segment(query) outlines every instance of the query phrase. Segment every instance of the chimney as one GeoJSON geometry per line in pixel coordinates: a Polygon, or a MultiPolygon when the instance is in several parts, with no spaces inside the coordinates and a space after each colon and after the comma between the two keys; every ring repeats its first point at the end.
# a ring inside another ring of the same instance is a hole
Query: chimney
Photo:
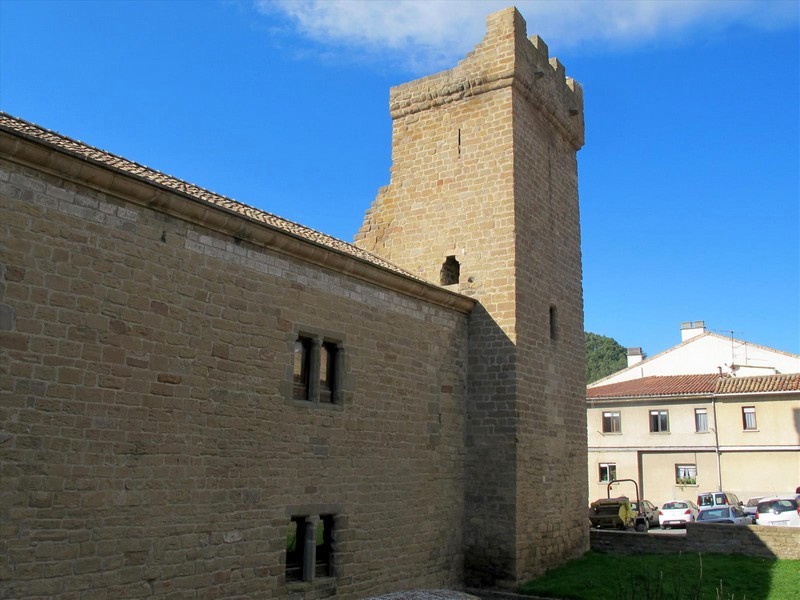
{"type": "Polygon", "coordinates": [[[643,353],[641,347],[635,347],[631,348],[627,348],[627,366],[630,367],[634,365],[643,361],[643,353]]]}
{"type": "Polygon", "coordinates": [[[703,334],[705,333],[705,325],[704,321],[689,321],[681,323],[681,341],[683,342],[703,334]]]}

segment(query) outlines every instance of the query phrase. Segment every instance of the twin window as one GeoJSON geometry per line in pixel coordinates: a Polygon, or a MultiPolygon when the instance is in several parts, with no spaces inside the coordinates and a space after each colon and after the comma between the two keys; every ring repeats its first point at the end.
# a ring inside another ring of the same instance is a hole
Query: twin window
{"type": "Polygon", "coordinates": [[[287,582],[310,581],[316,578],[329,577],[333,576],[333,541],[334,515],[320,515],[318,516],[293,516],[288,527],[286,545],[286,566],[285,573],[287,582]]]}
{"type": "Polygon", "coordinates": [[[296,400],[301,400],[322,403],[339,403],[341,388],[341,357],[342,351],[338,343],[332,341],[322,340],[318,337],[299,335],[294,343],[293,352],[293,386],[292,397],[296,400]]]}

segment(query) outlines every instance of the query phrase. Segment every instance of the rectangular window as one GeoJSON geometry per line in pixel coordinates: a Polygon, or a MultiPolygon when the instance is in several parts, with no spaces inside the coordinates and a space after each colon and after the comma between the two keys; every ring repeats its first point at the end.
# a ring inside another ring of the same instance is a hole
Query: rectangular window
{"type": "Polygon", "coordinates": [[[617,478],[617,472],[615,463],[599,463],[599,482],[609,482],[617,478]]]}
{"type": "Polygon", "coordinates": [[[299,336],[294,344],[293,369],[293,398],[300,400],[310,400],[309,392],[311,357],[311,348],[312,342],[310,338],[299,336]]]}
{"type": "Polygon", "coordinates": [[[334,520],[333,515],[321,515],[317,526],[316,541],[315,577],[328,577],[333,574],[332,569],[333,524],[334,520]]]}
{"type": "Polygon", "coordinates": [[[286,582],[311,581],[316,578],[329,577],[333,576],[334,541],[334,515],[320,515],[319,517],[297,516],[292,517],[287,531],[286,548],[286,569],[286,582]]]}
{"type": "Polygon", "coordinates": [[[703,408],[695,409],[695,422],[696,432],[708,432],[708,420],[707,409],[703,408]]]}
{"type": "Polygon", "coordinates": [[[286,581],[303,581],[303,564],[305,544],[305,517],[292,517],[287,533],[286,548],[286,581]]]}
{"type": "Polygon", "coordinates": [[[621,433],[621,419],[620,412],[616,411],[610,411],[608,412],[603,412],[602,419],[602,429],[603,433],[621,433]]]}
{"type": "Polygon", "coordinates": [[[650,410],[650,432],[669,432],[669,427],[668,410],[650,410]]]}
{"type": "Polygon", "coordinates": [[[550,338],[552,341],[556,341],[558,336],[557,309],[555,305],[551,305],[549,309],[550,338]]]}
{"type": "Polygon", "coordinates": [[[696,464],[675,464],[675,480],[678,485],[696,485],[697,479],[697,471],[696,464]]]}
{"type": "Polygon", "coordinates": [[[320,402],[334,402],[336,387],[336,377],[337,345],[330,342],[323,342],[321,346],[320,359],[320,383],[319,398],[320,402]]]}
{"type": "Polygon", "coordinates": [[[755,407],[742,407],[743,429],[746,430],[756,430],[757,428],[756,416],[755,407]]]}

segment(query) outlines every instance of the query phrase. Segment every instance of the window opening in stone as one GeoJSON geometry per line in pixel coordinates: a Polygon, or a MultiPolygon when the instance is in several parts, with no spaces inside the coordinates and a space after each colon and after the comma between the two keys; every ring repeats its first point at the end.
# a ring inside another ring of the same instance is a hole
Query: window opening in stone
{"type": "Polygon", "coordinates": [[[320,381],[319,402],[334,402],[337,382],[336,378],[337,344],[330,342],[323,342],[321,346],[320,355],[320,381]]]}
{"type": "Polygon", "coordinates": [[[292,517],[287,533],[286,548],[286,581],[303,581],[303,576],[304,541],[305,537],[305,517],[292,517]]]}
{"type": "Polygon", "coordinates": [[[459,127],[458,132],[458,155],[460,158],[461,154],[461,144],[462,140],[461,135],[461,130],[459,127]]]}
{"type": "Polygon", "coordinates": [[[460,265],[454,256],[448,256],[442,266],[440,273],[440,285],[450,285],[458,283],[460,275],[460,265]]]}
{"type": "Polygon", "coordinates": [[[296,339],[294,346],[293,385],[293,399],[309,400],[309,386],[310,378],[309,376],[311,340],[301,336],[296,339]]]}
{"type": "Polygon", "coordinates": [[[549,319],[550,339],[554,341],[557,339],[557,308],[552,304],[549,309],[549,319]]]}
{"type": "Polygon", "coordinates": [[[334,520],[333,515],[320,515],[316,531],[316,547],[315,570],[315,577],[328,577],[332,575],[333,557],[333,528],[334,520]]]}

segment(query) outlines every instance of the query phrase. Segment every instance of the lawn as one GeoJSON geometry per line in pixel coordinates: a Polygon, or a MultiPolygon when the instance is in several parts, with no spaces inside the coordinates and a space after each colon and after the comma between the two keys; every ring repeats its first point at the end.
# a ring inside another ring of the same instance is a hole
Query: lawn
{"type": "Polygon", "coordinates": [[[589,552],[581,558],[570,562],[520,587],[520,593],[569,600],[800,600],[800,560],[765,559],[733,555],[649,555],[619,556],[589,552]]]}

